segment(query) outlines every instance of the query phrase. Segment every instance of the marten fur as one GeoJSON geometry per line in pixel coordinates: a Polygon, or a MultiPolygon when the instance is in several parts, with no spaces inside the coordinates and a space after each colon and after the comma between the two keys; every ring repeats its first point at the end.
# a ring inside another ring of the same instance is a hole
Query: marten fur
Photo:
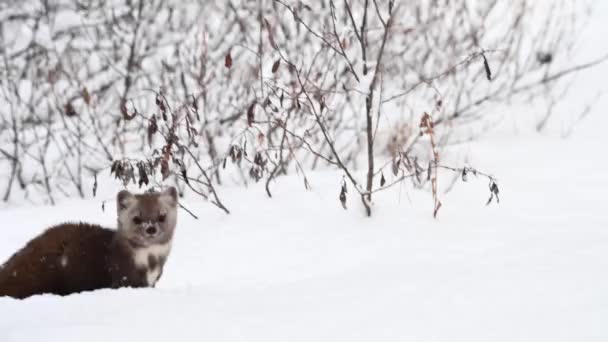
{"type": "Polygon", "coordinates": [[[85,223],[67,223],[49,228],[12,256],[4,265],[0,266],[0,296],[8,296],[21,299],[34,295],[46,293],[63,295],[105,288],[134,287],[153,287],[161,276],[163,267],[170,250],[176,218],[177,191],[172,187],[161,193],[150,193],[135,195],[123,190],[117,195],[118,218],[118,230],[113,230],[85,223]]]}

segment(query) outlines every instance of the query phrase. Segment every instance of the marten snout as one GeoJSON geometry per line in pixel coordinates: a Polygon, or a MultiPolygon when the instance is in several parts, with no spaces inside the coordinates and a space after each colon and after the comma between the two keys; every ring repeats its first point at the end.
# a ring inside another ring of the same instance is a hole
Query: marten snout
{"type": "Polygon", "coordinates": [[[158,227],[156,222],[143,222],[141,226],[141,230],[142,230],[145,236],[150,238],[154,237],[160,233],[160,227],[158,227]]]}
{"type": "Polygon", "coordinates": [[[139,225],[139,229],[138,230],[143,237],[147,239],[152,239],[158,236],[163,234],[164,231],[162,226],[162,222],[160,222],[156,220],[148,220],[150,221],[145,221],[140,223],[139,225]]]}
{"type": "Polygon", "coordinates": [[[156,227],[152,226],[145,229],[145,232],[148,236],[153,237],[157,234],[158,230],[156,227]]]}

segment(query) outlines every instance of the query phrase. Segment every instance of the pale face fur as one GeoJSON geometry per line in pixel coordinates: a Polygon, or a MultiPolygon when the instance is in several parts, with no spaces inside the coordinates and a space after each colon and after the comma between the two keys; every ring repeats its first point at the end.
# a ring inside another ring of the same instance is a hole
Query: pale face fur
{"type": "Polygon", "coordinates": [[[133,245],[139,247],[148,247],[158,245],[170,245],[175,227],[177,215],[177,192],[173,186],[160,193],[152,193],[138,194],[134,195],[124,189],[117,195],[118,233],[133,245]]]}

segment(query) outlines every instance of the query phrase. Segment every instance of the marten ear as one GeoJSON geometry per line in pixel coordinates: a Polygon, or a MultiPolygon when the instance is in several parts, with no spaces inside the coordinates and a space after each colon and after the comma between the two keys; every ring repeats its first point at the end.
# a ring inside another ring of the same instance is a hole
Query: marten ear
{"type": "Polygon", "coordinates": [[[161,194],[161,196],[166,199],[167,204],[171,206],[176,207],[177,205],[177,196],[178,196],[176,188],[172,186],[171,186],[164,190],[161,194]]]}
{"type": "Polygon", "coordinates": [[[126,190],[123,190],[118,193],[117,198],[117,210],[119,213],[123,210],[126,209],[134,198],[134,197],[130,192],[126,190]]]}

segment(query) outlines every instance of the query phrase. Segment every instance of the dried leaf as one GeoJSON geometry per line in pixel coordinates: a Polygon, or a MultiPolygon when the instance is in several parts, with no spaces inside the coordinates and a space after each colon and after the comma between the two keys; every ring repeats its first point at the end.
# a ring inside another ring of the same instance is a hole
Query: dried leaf
{"type": "Polygon", "coordinates": [[[442,205],[443,204],[439,201],[437,201],[434,209],[433,216],[435,219],[437,216],[437,214],[442,205]]]}
{"type": "Polygon", "coordinates": [[[274,39],[273,33],[270,24],[267,19],[264,18],[263,20],[264,20],[265,27],[267,31],[268,35],[268,39],[271,45],[274,49],[277,49],[277,45],[274,39]]]}
{"type": "Polygon", "coordinates": [[[141,162],[137,164],[139,174],[139,178],[138,185],[141,189],[142,185],[148,185],[149,183],[149,181],[146,168],[145,163],[141,162]]]}
{"type": "Polygon", "coordinates": [[[392,166],[392,172],[394,176],[397,176],[399,172],[400,159],[399,158],[395,158],[393,161],[392,166]]]}
{"type": "Polygon", "coordinates": [[[486,76],[488,80],[488,81],[492,81],[492,73],[490,68],[489,63],[484,53],[482,53],[481,56],[482,56],[485,70],[486,76]]]}
{"type": "Polygon", "coordinates": [[[341,188],[340,194],[339,195],[339,199],[343,208],[346,210],[347,209],[346,202],[347,199],[346,196],[347,193],[346,184],[344,183],[341,188]]]}
{"type": "Polygon", "coordinates": [[[276,60],[273,64],[272,69],[272,73],[276,73],[280,65],[281,60],[280,59],[280,58],[276,60]]]}
{"type": "Polygon", "coordinates": [[[383,173],[382,172],[380,182],[380,186],[382,187],[386,184],[386,180],[383,173]]]}
{"type": "Polygon", "coordinates": [[[93,192],[93,196],[95,197],[97,192],[98,184],[97,177],[97,173],[95,173],[94,176],[94,182],[92,192],[93,192]]]}
{"type": "Polygon", "coordinates": [[[85,87],[83,87],[82,91],[82,95],[83,99],[87,105],[90,105],[91,101],[91,97],[89,92],[87,88],[85,87]]]}
{"type": "Polygon", "coordinates": [[[492,202],[494,195],[495,194],[491,193],[490,197],[487,202],[486,205],[488,205],[492,202]]]}
{"type": "Polygon", "coordinates": [[[77,116],[77,113],[74,108],[71,102],[69,102],[65,104],[64,108],[64,112],[67,117],[72,117],[77,116]]]}
{"type": "Polygon", "coordinates": [[[251,127],[253,125],[255,117],[255,108],[256,102],[254,101],[249,107],[247,113],[247,122],[249,127],[251,127]]]}
{"type": "Polygon", "coordinates": [[[198,112],[199,106],[198,108],[198,104],[196,98],[195,99],[194,95],[190,95],[192,96],[192,105],[191,103],[193,110],[194,108],[195,112],[198,112]]]}
{"type": "Polygon", "coordinates": [[[189,181],[187,174],[187,172],[185,168],[182,168],[181,170],[181,174],[183,179],[185,183],[189,185],[190,184],[189,181]]]}
{"type": "Polygon", "coordinates": [[[422,132],[428,134],[432,134],[434,125],[433,121],[430,115],[426,112],[425,111],[423,115],[421,118],[419,126],[421,128],[422,132]]]}
{"type": "Polygon", "coordinates": [[[149,145],[151,145],[153,141],[154,134],[157,133],[158,129],[156,115],[153,115],[151,119],[150,120],[148,127],[148,139],[149,145]]]}
{"type": "Polygon", "coordinates": [[[114,161],[111,166],[111,175],[115,173],[118,166],[118,161],[114,161]]]}
{"type": "Polygon", "coordinates": [[[137,114],[136,110],[131,116],[128,112],[127,105],[127,100],[123,98],[120,103],[120,109],[122,116],[125,121],[129,121],[136,117],[136,113],[137,114]]]}
{"type": "Polygon", "coordinates": [[[161,163],[161,171],[162,179],[164,180],[169,177],[170,173],[169,168],[168,158],[162,158],[161,163]]]}
{"type": "Polygon", "coordinates": [[[499,190],[497,185],[493,180],[491,183],[490,190],[492,194],[496,197],[497,203],[499,203],[499,190]]]}
{"type": "Polygon", "coordinates": [[[340,42],[340,47],[343,49],[348,49],[348,40],[347,42],[346,37],[344,37],[340,42]]]}
{"type": "Polygon", "coordinates": [[[541,65],[548,64],[552,63],[553,59],[553,54],[549,52],[538,52],[536,58],[537,56],[537,60],[541,65]]]}
{"type": "Polygon", "coordinates": [[[237,159],[237,147],[234,145],[233,144],[230,148],[229,153],[232,162],[235,163],[237,159]]]}
{"type": "Polygon", "coordinates": [[[233,62],[230,50],[227,54],[226,54],[225,59],[225,67],[229,69],[232,67],[233,63],[233,62]]]}

